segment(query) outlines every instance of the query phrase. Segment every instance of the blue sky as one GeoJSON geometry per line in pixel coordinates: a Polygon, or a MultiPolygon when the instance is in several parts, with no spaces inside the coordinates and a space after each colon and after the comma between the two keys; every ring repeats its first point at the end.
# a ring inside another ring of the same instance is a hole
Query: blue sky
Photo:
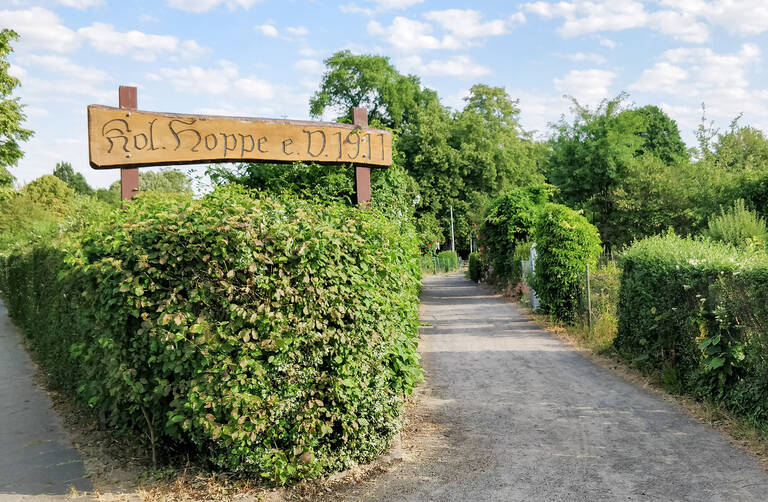
{"type": "Polygon", "coordinates": [[[637,105],[658,104],[679,124],[684,138],[690,145],[705,102],[709,119],[722,129],[739,113],[743,113],[742,123],[768,130],[768,84],[763,62],[768,44],[768,2],[761,0],[581,0],[512,2],[500,1],[359,0],[156,0],[152,2],[103,0],[0,0],[0,27],[14,28],[21,36],[11,57],[11,72],[23,82],[16,94],[26,106],[27,126],[36,131],[33,139],[24,145],[25,156],[11,172],[23,183],[52,171],[57,161],[67,160],[95,186],[103,187],[120,178],[117,170],[96,171],[89,168],[87,154],[86,105],[95,103],[116,106],[118,85],[137,85],[140,110],[308,119],[308,101],[321,79],[323,59],[340,49],[389,56],[400,72],[420,75],[424,85],[437,90],[445,105],[459,109],[468,89],[476,82],[505,87],[511,96],[520,100],[522,125],[545,137],[548,123],[556,121],[570,106],[562,95],[571,95],[588,106],[626,90],[637,105]]]}

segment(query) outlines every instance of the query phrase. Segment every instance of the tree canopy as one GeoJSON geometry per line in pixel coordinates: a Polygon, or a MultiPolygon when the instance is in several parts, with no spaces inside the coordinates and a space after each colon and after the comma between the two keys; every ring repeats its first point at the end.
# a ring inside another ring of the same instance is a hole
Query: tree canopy
{"type": "Polygon", "coordinates": [[[57,163],[55,169],[54,167],[53,175],[63,181],[73,189],[77,193],[83,195],[92,195],[94,192],[93,188],[88,184],[84,176],[80,172],[75,172],[69,162],[62,161],[57,163]]]}
{"type": "Polygon", "coordinates": [[[360,107],[368,109],[369,123],[396,129],[401,127],[403,123],[411,120],[416,109],[431,101],[436,101],[436,93],[427,89],[422,89],[419,78],[413,75],[403,76],[393,67],[387,57],[367,55],[355,55],[346,50],[337,52],[325,60],[326,70],[321,81],[320,88],[310,99],[310,113],[316,117],[322,115],[327,108],[332,108],[341,113],[340,121],[352,122],[351,108],[360,107]]]}
{"type": "Polygon", "coordinates": [[[23,155],[19,142],[28,140],[33,134],[31,130],[25,129],[21,125],[26,118],[23,112],[23,106],[19,103],[19,99],[11,97],[14,89],[20,85],[19,80],[8,74],[9,65],[7,58],[12,49],[11,42],[18,39],[18,35],[15,31],[7,29],[0,29],[0,167],[15,166],[23,155]]]}

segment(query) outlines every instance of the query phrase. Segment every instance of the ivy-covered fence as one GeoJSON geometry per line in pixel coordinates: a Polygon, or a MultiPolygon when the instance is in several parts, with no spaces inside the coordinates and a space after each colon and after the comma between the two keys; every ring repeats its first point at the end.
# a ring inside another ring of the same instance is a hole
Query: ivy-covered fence
{"type": "Polygon", "coordinates": [[[115,212],[109,220],[68,239],[14,253],[3,261],[2,288],[11,313],[55,383],[101,414],[112,427],[139,438],[150,437],[161,461],[169,449],[185,451],[226,470],[256,474],[280,485],[372,459],[386,448],[399,428],[404,396],[421,376],[416,349],[419,270],[417,242],[409,225],[398,225],[377,212],[338,205],[325,206],[293,198],[256,200],[240,190],[217,190],[202,200],[146,198],[115,212]]]}

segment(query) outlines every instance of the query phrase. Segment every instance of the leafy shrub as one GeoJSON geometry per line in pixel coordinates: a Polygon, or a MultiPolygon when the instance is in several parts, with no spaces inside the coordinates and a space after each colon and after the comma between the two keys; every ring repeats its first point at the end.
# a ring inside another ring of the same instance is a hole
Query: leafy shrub
{"type": "Polygon", "coordinates": [[[711,218],[708,222],[708,228],[704,234],[711,239],[741,247],[748,246],[764,247],[768,241],[768,230],[764,219],[757,215],[757,213],[746,208],[744,199],[738,199],[727,211],[721,208],[720,214],[711,218]]]}
{"type": "Polygon", "coordinates": [[[623,273],[619,301],[619,328],[614,344],[621,354],[635,361],[666,372],[669,380],[675,381],[681,391],[725,403],[732,409],[759,422],[768,423],[768,364],[766,357],[768,351],[768,256],[764,253],[705,240],[692,240],[669,234],[638,241],[623,256],[623,273]]]}
{"type": "Polygon", "coordinates": [[[31,201],[40,205],[51,211],[61,214],[66,213],[66,208],[70,201],[74,198],[75,194],[74,190],[61,180],[53,175],[44,175],[29,183],[22,188],[20,192],[31,201]]]}
{"type": "Polygon", "coordinates": [[[183,197],[143,197],[75,240],[13,254],[7,261],[4,289],[11,312],[55,381],[97,410],[113,427],[140,437],[151,436],[159,448],[190,451],[222,468],[261,475],[279,485],[369,460],[384,450],[398,429],[403,397],[421,376],[416,353],[418,270],[414,232],[375,211],[333,205],[325,206],[292,198],[254,200],[241,191],[221,189],[199,201],[183,197]]]}
{"type": "Polygon", "coordinates": [[[579,312],[586,265],[595,265],[602,249],[597,228],[588,222],[582,214],[559,204],[548,203],[538,211],[535,230],[537,257],[535,264],[535,274],[531,284],[539,299],[542,311],[549,313],[557,319],[566,322],[574,321],[579,312]]]}
{"type": "Polygon", "coordinates": [[[469,259],[468,270],[470,280],[477,282],[481,281],[485,276],[486,270],[480,253],[474,252],[469,255],[469,259]]]}
{"type": "Polygon", "coordinates": [[[530,240],[535,226],[537,208],[548,201],[551,196],[553,189],[550,185],[535,185],[521,188],[495,199],[487,209],[481,229],[482,242],[489,264],[493,269],[492,275],[500,285],[515,284],[521,280],[521,273],[519,261],[515,259],[515,251],[517,246],[530,240]]]}
{"type": "Polygon", "coordinates": [[[453,271],[457,270],[459,266],[458,261],[458,254],[454,251],[442,251],[437,254],[437,259],[446,270],[447,271],[453,271]]]}
{"type": "Polygon", "coordinates": [[[452,251],[444,251],[434,255],[426,255],[421,257],[421,268],[423,272],[432,273],[438,273],[451,272],[458,269],[458,257],[456,253],[452,251]]]}

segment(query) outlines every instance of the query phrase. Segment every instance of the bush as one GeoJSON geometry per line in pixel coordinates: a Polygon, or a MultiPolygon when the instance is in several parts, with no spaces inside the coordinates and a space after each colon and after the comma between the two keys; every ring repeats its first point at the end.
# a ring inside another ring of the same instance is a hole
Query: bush
{"type": "Polygon", "coordinates": [[[763,424],[768,423],[768,364],[766,357],[768,351],[768,255],[752,250],[740,250],[730,245],[703,240],[692,240],[669,234],[643,240],[633,245],[623,256],[623,273],[619,303],[619,326],[615,346],[625,357],[665,372],[681,391],[722,402],[732,409],[763,424]]]}
{"type": "Polygon", "coordinates": [[[145,196],[77,239],[14,254],[7,260],[4,289],[10,310],[54,380],[96,410],[114,427],[138,437],[152,436],[160,449],[191,452],[223,469],[260,475],[280,485],[370,460],[385,449],[398,429],[403,397],[420,377],[416,348],[418,274],[414,232],[373,210],[321,205],[292,198],[254,200],[238,190],[219,190],[201,200],[145,196]]]}
{"type": "Polygon", "coordinates": [[[551,196],[553,189],[550,185],[535,185],[518,189],[496,199],[487,209],[480,232],[482,237],[482,245],[487,256],[488,264],[493,267],[492,277],[502,286],[509,284],[514,285],[522,279],[519,261],[515,259],[516,246],[529,242],[533,233],[536,221],[536,212],[539,206],[547,202],[551,196]]]}
{"type": "Polygon", "coordinates": [[[478,282],[484,279],[486,271],[481,255],[477,252],[474,252],[469,255],[469,259],[468,270],[470,281],[478,282]]]}
{"type": "Polygon", "coordinates": [[[711,218],[708,222],[708,229],[703,233],[711,239],[741,247],[764,247],[768,241],[768,230],[764,219],[758,216],[756,212],[746,209],[744,199],[738,199],[731,208],[727,210],[721,209],[720,214],[711,218]]]}
{"type": "Polygon", "coordinates": [[[438,261],[446,271],[456,271],[459,267],[458,254],[454,251],[442,251],[437,254],[437,259],[438,261]]]}
{"type": "Polygon", "coordinates": [[[426,255],[421,257],[421,271],[429,273],[438,273],[451,272],[458,269],[458,255],[452,251],[444,251],[434,255],[426,255]]]}
{"type": "Polygon", "coordinates": [[[537,257],[535,263],[535,274],[531,284],[539,299],[541,309],[560,321],[572,322],[579,313],[586,265],[595,265],[601,252],[601,243],[597,228],[588,222],[586,218],[578,212],[558,204],[548,203],[538,211],[535,230],[537,257]]]}

